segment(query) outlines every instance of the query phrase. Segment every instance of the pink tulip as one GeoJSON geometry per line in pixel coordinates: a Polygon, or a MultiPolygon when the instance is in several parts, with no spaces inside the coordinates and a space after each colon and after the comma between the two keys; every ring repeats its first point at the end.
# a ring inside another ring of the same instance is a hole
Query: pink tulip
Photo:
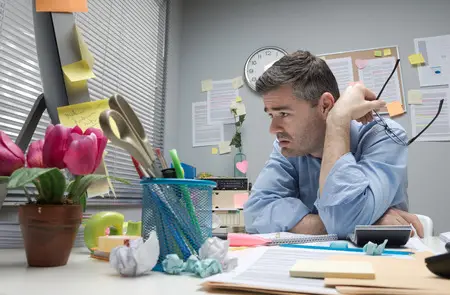
{"type": "Polygon", "coordinates": [[[68,143],[69,137],[71,133],[82,134],[82,130],[77,126],[74,128],[69,128],[65,127],[60,124],[55,125],[57,126],[49,125],[46,131],[43,149],[43,161],[46,167],[56,167],[60,169],[66,168],[64,161],[64,157],[68,147],[68,143]]]}
{"type": "Polygon", "coordinates": [[[24,166],[25,162],[25,157],[23,151],[9,138],[7,134],[0,130],[0,176],[9,176],[16,170],[24,166]]]}
{"type": "Polygon", "coordinates": [[[43,160],[43,151],[44,141],[43,139],[34,142],[30,144],[27,155],[26,154],[27,162],[27,166],[30,168],[44,168],[45,166],[43,160]]]}
{"type": "Polygon", "coordinates": [[[73,133],[70,135],[68,149],[64,157],[64,161],[69,171],[75,175],[85,175],[94,173],[101,161],[105,147],[106,147],[107,139],[99,129],[90,128],[85,131],[83,135],[73,133]]]}

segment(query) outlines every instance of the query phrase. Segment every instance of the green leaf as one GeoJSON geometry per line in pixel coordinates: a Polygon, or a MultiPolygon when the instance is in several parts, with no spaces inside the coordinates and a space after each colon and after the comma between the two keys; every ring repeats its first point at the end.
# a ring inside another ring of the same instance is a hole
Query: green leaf
{"type": "Polygon", "coordinates": [[[59,169],[52,169],[46,173],[39,176],[38,179],[40,184],[41,190],[42,195],[40,197],[40,201],[44,201],[45,203],[54,204],[58,204],[63,203],[63,199],[66,186],[66,181],[64,176],[59,169]]]}
{"type": "Polygon", "coordinates": [[[0,183],[7,183],[9,180],[9,176],[0,176],[0,183]]]}
{"type": "Polygon", "coordinates": [[[233,137],[230,144],[231,145],[235,146],[237,148],[241,147],[241,133],[239,132],[237,132],[233,137]]]}
{"type": "Polygon", "coordinates": [[[239,118],[239,123],[241,123],[242,124],[245,120],[246,115],[244,114],[245,115],[240,115],[239,118]]]}
{"type": "Polygon", "coordinates": [[[8,189],[12,189],[25,186],[27,184],[32,182],[40,176],[44,174],[48,173],[51,171],[57,170],[60,174],[61,173],[58,168],[21,168],[15,171],[14,171],[10,178],[8,185],[8,189]]]}

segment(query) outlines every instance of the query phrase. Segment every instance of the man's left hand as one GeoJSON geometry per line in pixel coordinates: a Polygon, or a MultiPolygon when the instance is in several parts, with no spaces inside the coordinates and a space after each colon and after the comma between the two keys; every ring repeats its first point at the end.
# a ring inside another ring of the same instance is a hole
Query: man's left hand
{"type": "Polygon", "coordinates": [[[393,208],[389,208],[385,213],[375,224],[378,225],[408,225],[412,224],[420,238],[424,238],[424,232],[423,225],[415,214],[408,213],[408,212],[393,208]]]}

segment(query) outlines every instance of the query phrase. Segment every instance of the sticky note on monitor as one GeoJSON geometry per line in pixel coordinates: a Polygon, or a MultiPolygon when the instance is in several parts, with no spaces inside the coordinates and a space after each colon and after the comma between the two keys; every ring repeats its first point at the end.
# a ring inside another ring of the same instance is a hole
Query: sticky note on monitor
{"type": "Polygon", "coordinates": [[[425,63],[425,61],[423,55],[420,53],[416,54],[412,54],[408,56],[408,59],[411,65],[419,65],[425,63]]]}
{"type": "Polygon", "coordinates": [[[230,141],[224,141],[219,143],[219,154],[223,154],[230,153],[231,151],[230,141]]]}
{"type": "Polygon", "coordinates": [[[290,270],[290,277],[317,278],[336,278],[359,279],[375,279],[375,272],[371,262],[365,261],[349,261],[305,259],[299,259],[296,263],[290,270]]]}
{"type": "Polygon", "coordinates": [[[420,90],[416,90],[412,89],[408,91],[408,104],[422,104],[423,102],[422,100],[423,96],[422,92],[420,90]]]}
{"type": "Polygon", "coordinates": [[[399,101],[393,101],[395,102],[391,102],[386,105],[388,112],[390,116],[390,117],[394,117],[403,114],[404,112],[402,105],[399,101]]]}
{"type": "Polygon", "coordinates": [[[238,193],[233,195],[234,207],[237,209],[243,209],[244,204],[247,202],[249,195],[247,192],[245,193],[238,193]]]}
{"type": "Polygon", "coordinates": [[[384,49],[383,52],[384,56],[391,56],[392,54],[391,49],[387,48],[389,49],[384,49]]]}
{"type": "Polygon", "coordinates": [[[212,90],[213,88],[212,80],[210,79],[206,80],[201,81],[201,86],[202,92],[204,92],[212,90]]]}
{"type": "Polygon", "coordinates": [[[375,50],[374,52],[374,56],[377,57],[382,57],[382,51],[380,50],[375,50]]]}

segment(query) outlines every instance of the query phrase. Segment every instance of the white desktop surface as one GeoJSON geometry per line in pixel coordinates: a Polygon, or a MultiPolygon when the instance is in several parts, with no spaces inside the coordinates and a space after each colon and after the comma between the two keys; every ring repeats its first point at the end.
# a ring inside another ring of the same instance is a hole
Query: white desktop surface
{"type": "MultiPolygon", "coordinates": [[[[79,248],[72,251],[68,264],[62,267],[46,268],[32,268],[27,266],[24,249],[0,250],[0,295],[17,295],[22,294],[45,295],[62,294],[66,295],[101,294],[113,295],[117,294],[142,295],[166,294],[175,295],[206,294],[199,285],[202,279],[181,275],[171,275],[155,272],[143,277],[131,278],[121,278],[108,263],[90,258],[87,249],[79,248]]],[[[437,237],[424,239],[425,244],[434,251],[440,253],[445,252],[444,243],[437,237]]],[[[238,256],[245,255],[246,250],[234,251],[238,256]]],[[[233,292],[226,292],[232,295],[233,292]]]]}

